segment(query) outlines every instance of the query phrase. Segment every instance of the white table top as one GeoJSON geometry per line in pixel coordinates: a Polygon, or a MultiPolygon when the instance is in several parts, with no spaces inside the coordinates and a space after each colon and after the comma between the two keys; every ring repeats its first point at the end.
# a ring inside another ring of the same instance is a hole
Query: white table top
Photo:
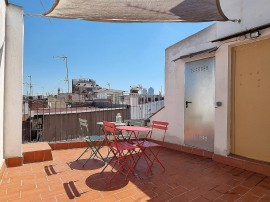
{"type": "MultiPolygon", "coordinates": [[[[117,126],[125,126],[126,124],[126,123],[112,122],[109,123],[113,123],[117,126]]],[[[103,122],[97,122],[97,125],[103,125],[103,122]]]]}

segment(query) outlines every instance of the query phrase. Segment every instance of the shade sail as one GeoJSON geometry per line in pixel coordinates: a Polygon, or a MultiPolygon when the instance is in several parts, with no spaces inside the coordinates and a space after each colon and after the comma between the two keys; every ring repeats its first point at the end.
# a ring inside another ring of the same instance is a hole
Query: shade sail
{"type": "Polygon", "coordinates": [[[223,13],[221,9],[219,0],[56,0],[52,8],[47,13],[43,14],[48,17],[75,19],[81,19],[95,21],[122,22],[177,22],[181,21],[188,22],[221,21],[229,20],[223,13]]]}

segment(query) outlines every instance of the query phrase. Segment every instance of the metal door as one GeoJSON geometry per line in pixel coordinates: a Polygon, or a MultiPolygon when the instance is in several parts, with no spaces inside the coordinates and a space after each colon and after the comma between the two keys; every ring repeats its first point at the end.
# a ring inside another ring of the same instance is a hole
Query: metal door
{"type": "Polygon", "coordinates": [[[184,118],[185,116],[184,140],[185,144],[191,146],[212,151],[214,150],[214,122],[215,104],[214,106],[215,98],[215,58],[209,58],[205,59],[186,63],[185,72],[185,111],[184,118]]]}

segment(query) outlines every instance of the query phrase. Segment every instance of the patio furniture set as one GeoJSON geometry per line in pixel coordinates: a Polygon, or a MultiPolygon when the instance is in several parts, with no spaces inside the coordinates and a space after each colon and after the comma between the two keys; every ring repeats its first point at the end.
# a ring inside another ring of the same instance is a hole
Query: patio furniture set
{"type": "Polygon", "coordinates": [[[146,174],[152,173],[152,167],[156,161],[165,171],[164,165],[160,161],[158,157],[159,154],[163,145],[153,142],[152,139],[153,134],[157,131],[161,131],[162,137],[162,143],[164,143],[166,133],[169,124],[167,122],[157,121],[152,121],[151,127],[135,126],[127,126],[126,123],[118,122],[109,122],[105,121],[96,123],[102,128],[104,135],[99,135],[85,136],[88,132],[88,125],[87,120],[79,118],[80,127],[88,146],[83,153],[79,156],[77,160],[79,160],[87,151],[91,151],[89,158],[84,162],[83,166],[91,159],[95,158],[99,159],[105,163],[105,165],[101,172],[102,174],[108,166],[111,165],[111,172],[115,171],[112,176],[109,180],[110,181],[120,173],[124,174],[126,180],[130,174],[136,177],[135,170],[138,163],[140,159],[143,159],[147,166],[146,174]],[[106,157],[101,155],[100,149],[105,146],[107,146],[108,150],[106,157]],[[143,137],[140,136],[144,133],[143,137]]]}

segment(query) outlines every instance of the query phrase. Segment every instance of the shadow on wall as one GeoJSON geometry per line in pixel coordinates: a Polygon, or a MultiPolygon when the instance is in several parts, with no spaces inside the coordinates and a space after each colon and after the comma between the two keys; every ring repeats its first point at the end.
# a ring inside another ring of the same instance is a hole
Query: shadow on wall
{"type": "Polygon", "coordinates": [[[4,44],[4,41],[2,45],[1,44],[0,53],[0,63],[1,65],[2,56],[4,44]]]}

